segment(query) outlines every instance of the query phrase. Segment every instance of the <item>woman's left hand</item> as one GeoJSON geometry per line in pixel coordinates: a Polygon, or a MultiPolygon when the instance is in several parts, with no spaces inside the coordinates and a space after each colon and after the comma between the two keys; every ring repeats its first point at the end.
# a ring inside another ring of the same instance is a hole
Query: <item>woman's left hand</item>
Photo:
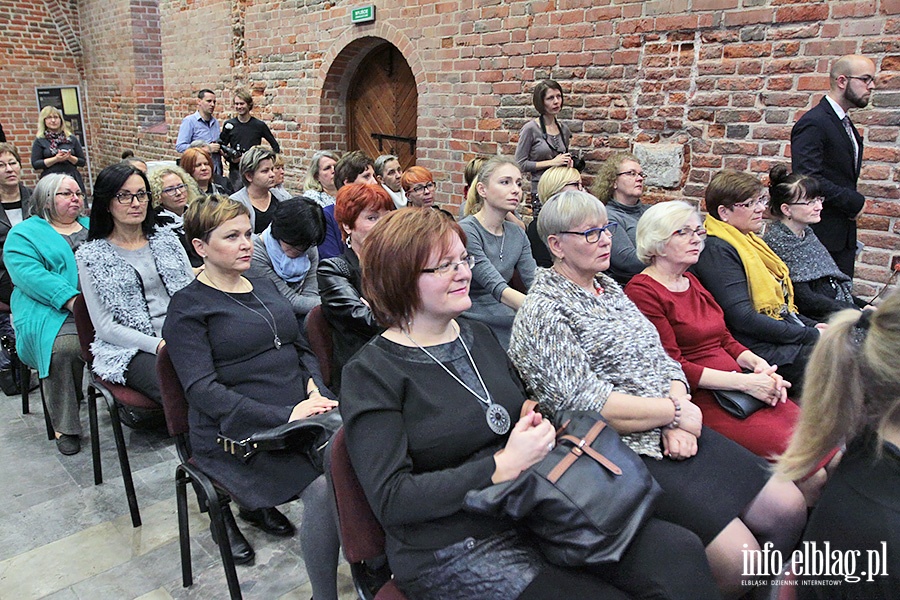
{"type": "Polygon", "coordinates": [[[697,453],[698,447],[697,437],[690,433],[679,428],[673,429],[663,429],[662,436],[664,455],[674,460],[684,460],[693,456],[697,453]]]}
{"type": "Polygon", "coordinates": [[[338,402],[324,397],[317,392],[310,395],[310,398],[295,405],[290,416],[289,421],[294,421],[310,417],[311,416],[324,413],[334,409],[338,406],[338,402]]]}

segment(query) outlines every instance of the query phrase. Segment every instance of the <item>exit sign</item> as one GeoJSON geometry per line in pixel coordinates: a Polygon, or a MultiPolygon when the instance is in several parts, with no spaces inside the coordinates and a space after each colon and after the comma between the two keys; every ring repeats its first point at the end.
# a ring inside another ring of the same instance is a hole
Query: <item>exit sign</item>
{"type": "Polygon", "coordinates": [[[375,5],[369,5],[352,9],[351,14],[351,23],[356,24],[370,23],[375,21],[375,5]]]}

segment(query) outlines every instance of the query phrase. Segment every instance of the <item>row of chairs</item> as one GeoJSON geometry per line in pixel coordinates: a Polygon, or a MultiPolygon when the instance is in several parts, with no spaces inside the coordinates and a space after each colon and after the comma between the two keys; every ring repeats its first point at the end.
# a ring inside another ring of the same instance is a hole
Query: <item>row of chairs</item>
{"type": "MultiPolygon", "coordinates": [[[[222,514],[229,509],[230,496],[227,490],[200,470],[193,461],[189,437],[188,404],[167,348],[163,347],[157,358],[157,369],[163,401],[163,411],[168,432],[174,439],[179,462],[175,472],[176,498],[183,587],[190,587],[193,582],[187,496],[188,483],[194,488],[201,512],[209,514],[225,572],[230,598],[239,600],[242,596],[222,514]]],[[[405,597],[392,582],[384,560],[384,532],[371,510],[353,470],[342,430],[333,439],[331,470],[329,476],[335,490],[344,556],[350,564],[355,589],[362,600],[401,600],[405,597]]],[[[93,374],[91,367],[93,359],[90,347],[96,332],[82,295],[74,303],[74,315],[82,356],[88,368],[88,403],[94,483],[99,486],[103,482],[96,397],[102,396],[108,409],[132,523],[135,528],[142,525],[122,424],[121,411],[123,406],[149,410],[160,409],[155,402],[130,387],[105,380],[93,374]]],[[[330,384],[333,348],[330,327],[319,306],[308,315],[307,326],[311,346],[319,361],[326,385],[330,384]]],[[[44,410],[49,439],[53,440],[54,434],[45,405],[44,410]]],[[[23,412],[27,414],[27,380],[23,379],[23,412]]]]}

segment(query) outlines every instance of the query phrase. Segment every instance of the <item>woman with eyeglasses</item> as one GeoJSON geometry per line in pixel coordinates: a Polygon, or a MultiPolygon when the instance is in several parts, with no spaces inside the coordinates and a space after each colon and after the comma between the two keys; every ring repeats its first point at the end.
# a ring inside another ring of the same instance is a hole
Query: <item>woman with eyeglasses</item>
{"type": "Polygon", "coordinates": [[[553,426],[534,410],[519,416],[527,395],[496,338],[484,324],[458,317],[471,306],[468,294],[473,262],[467,251],[465,233],[457,223],[432,210],[408,208],[386,214],[370,232],[362,251],[362,289],[379,324],[387,328],[355,354],[345,368],[340,405],[351,462],[376,516],[386,531],[388,561],[397,584],[410,599],[476,598],[484,600],[567,598],[716,598],[715,588],[698,539],[685,529],[651,518],[632,542],[620,562],[592,570],[559,568],[546,562],[537,544],[507,519],[468,512],[463,508],[466,493],[513,479],[547,455],[555,435],[553,426]]]}
{"type": "Polygon", "coordinates": [[[78,272],[74,252],[88,237],[89,219],[83,215],[84,195],[77,181],[66,175],[55,173],[42,178],[32,193],[33,217],[21,221],[10,230],[3,248],[3,260],[14,286],[10,302],[18,355],[24,363],[36,368],[44,386],[46,405],[56,436],[57,449],[63,454],[70,455],[80,451],[81,425],[78,412],[82,389],[83,364],[72,311],[75,299],[79,292],[78,272]]]}
{"type": "Polygon", "coordinates": [[[790,384],[779,375],[776,368],[735,340],[728,331],[722,310],[709,293],[688,269],[698,261],[707,236],[698,211],[685,201],[662,202],[649,208],[640,220],[637,230],[637,250],[639,258],[648,266],[632,278],[624,292],[656,327],[663,345],[669,355],[680,363],[692,392],[692,401],[702,410],[705,424],[760,456],[769,460],[785,451],[799,414],[799,407],[787,398],[790,384]],[[733,417],[718,405],[711,390],[735,390],[747,393],[769,405],[743,420],[733,417]]]}
{"type": "Polygon", "coordinates": [[[655,516],[692,531],[700,538],[720,590],[725,597],[737,597],[748,592],[742,581],[742,557],[747,549],[758,550],[771,541],[773,548],[789,554],[802,532],[807,509],[803,496],[792,482],[771,478],[766,461],[703,425],[703,411],[692,401],[687,379],[679,363],[666,353],[655,326],[645,318],[613,279],[603,273],[609,268],[613,227],[601,202],[586,192],[570,191],[556,195],[544,205],[538,218],[538,229],[554,258],[553,268],[540,270],[515,320],[508,354],[542,408],[553,413],[563,409],[598,410],[628,446],[638,454],[665,492],[656,505],[655,516]]]}
{"type": "Polygon", "coordinates": [[[709,236],[694,270],[700,281],[724,311],[726,324],[735,339],[777,368],[779,375],[792,383],[792,395],[799,398],[802,391],[805,366],[822,329],[828,327],[801,314],[795,305],[793,284],[788,267],[757,233],[762,228],[764,214],[770,198],[761,181],[751,174],[724,169],[713,177],[705,192],[705,203],[708,214],[703,224],[709,236]]]}
{"type": "Polygon", "coordinates": [[[408,200],[408,204],[417,207],[436,207],[434,201],[436,185],[432,174],[428,169],[418,166],[413,166],[406,170],[401,177],[401,186],[406,194],[408,200]]]}
{"type": "Polygon", "coordinates": [[[190,260],[192,267],[202,267],[202,259],[195,253],[184,232],[183,215],[188,205],[199,198],[201,193],[194,179],[182,168],[172,165],[162,165],[151,170],[147,175],[150,186],[149,191],[152,197],[156,227],[171,229],[178,237],[190,260]]]}
{"type": "Polygon", "coordinates": [[[86,158],[78,137],[74,135],[68,123],[63,119],[63,115],[56,107],[46,106],[40,111],[36,138],[32,147],[31,164],[34,169],[41,171],[41,177],[54,173],[64,174],[74,179],[79,185],[83,193],[85,188],[81,174],[77,168],[86,166],[86,158]]]}
{"type": "Polygon", "coordinates": [[[786,166],[779,164],[771,168],[769,176],[769,211],[775,220],[767,229],[763,239],[790,269],[790,278],[794,285],[795,301],[800,313],[818,321],[825,321],[834,313],[844,309],[857,309],[866,307],[866,303],[852,295],[852,279],[841,271],[830,254],[815,234],[810,225],[821,221],[824,197],[817,180],[810,176],[789,172],[786,166]]]}
{"type": "MultiPolygon", "coordinates": [[[[161,334],[171,296],[193,280],[193,270],[176,233],[168,228],[155,228],[155,214],[148,209],[151,198],[149,181],[141,171],[124,162],[105,168],[97,177],[94,190],[89,241],[78,249],[76,256],[85,302],[95,329],[95,338],[91,348],[94,357],[92,371],[104,379],[131,387],[161,405],[161,395],[156,374],[156,355],[165,342],[161,334]]],[[[140,419],[141,414],[128,411],[124,419],[129,425],[140,419]]]]}
{"type": "Polygon", "coordinates": [[[591,191],[606,207],[609,219],[620,224],[613,240],[613,247],[608,274],[622,285],[627,284],[631,277],[643,270],[644,264],[637,258],[636,247],[636,228],[639,220],[649,206],[640,202],[644,189],[644,174],[643,169],[637,157],[629,153],[616,153],[603,164],[594,180],[591,191]]]}
{"type": "Polygon", "coordinates": [[[470,193],[474,197],[470,207],[475,211],[460,221],[460,225],[467,235],[467,252],[475,258],[470,295],[472,307],[464,313],[466,317],[483,322],[496,334],[502,346],[507,348],[515,314],[525,297],[524,293],[510,286],[514,271],[518,272],[527,290],[533,281],[536,267],[526,234],[520,227],[507,221],[507,216],[518,208],[522,192],[522,175],[516,161],[509,157],[495,156],[486,161],[480,169],[470,193]]]}

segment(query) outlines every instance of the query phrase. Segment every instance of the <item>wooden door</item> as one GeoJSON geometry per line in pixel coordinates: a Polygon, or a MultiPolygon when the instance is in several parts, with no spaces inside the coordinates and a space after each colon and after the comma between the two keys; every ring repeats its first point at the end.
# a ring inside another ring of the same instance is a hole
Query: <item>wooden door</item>
{"type": "Polygon", "coordinates": [[[349,89],[347,105],[348,117],[349,150],[361,150],[374,159],[383,154],[393,154],[398,156],[403,170],[415,164],[415,143],[417,116],[417,92],[414,76],[408,64],[396,47],[386,44],[373,50],[362,62],[354,75],[349,89]]]}

